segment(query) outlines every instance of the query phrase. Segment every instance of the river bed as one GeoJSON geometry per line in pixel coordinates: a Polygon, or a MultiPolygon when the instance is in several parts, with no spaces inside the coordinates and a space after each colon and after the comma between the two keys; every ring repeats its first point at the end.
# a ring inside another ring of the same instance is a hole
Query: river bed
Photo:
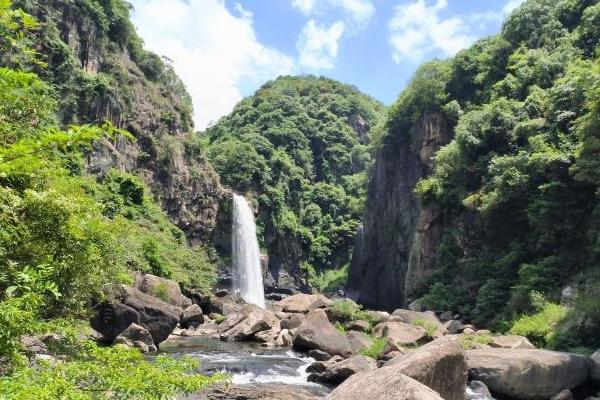
{"type": "Polygon", "coordinates": [[[200,373],[210,375],[219,372],[230,374],[232,385],[266,385],[279,384],[301,388],[310,392],[317,396],[323,396],[330,392],[331,388],[315,383],[308,382],[306,368],[315,360],[289,348],[279,349],[264,348],[260,344],[252,342],[224,342],[216,338],[203,336],[195,337],[172,337],[161,345],[161,352],[179,356],[186,355],[200,360],[200,373]]]}

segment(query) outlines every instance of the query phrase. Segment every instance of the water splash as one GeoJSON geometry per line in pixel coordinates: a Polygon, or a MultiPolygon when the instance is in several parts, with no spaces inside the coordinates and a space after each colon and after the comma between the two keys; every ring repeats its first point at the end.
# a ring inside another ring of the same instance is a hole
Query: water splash
{"type": "Polygon", "coordinates": [[[260,263],[260,256],[256,233],[256,228],[253,213],[246,199],[242,196],[234,195],[233,223],[232,236],[233,272],[233,289],[238,292],[245,301],[256,305],[265,309],[265,303],[262,271],[260,263]]]}

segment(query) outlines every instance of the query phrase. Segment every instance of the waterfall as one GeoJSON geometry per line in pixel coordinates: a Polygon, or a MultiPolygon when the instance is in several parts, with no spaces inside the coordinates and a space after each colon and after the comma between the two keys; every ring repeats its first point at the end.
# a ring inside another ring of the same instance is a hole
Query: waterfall
{"type": "Polygon", "coordinates": [[[245,301],[257,305],[262,308],[265,308],[264,290],[259,248],[256,235],[256,228],[253,213],[246,199],[242,196],[234,195],[233,223],[232,236],[233,274],[233,289],[238,292],[245,301]]]}

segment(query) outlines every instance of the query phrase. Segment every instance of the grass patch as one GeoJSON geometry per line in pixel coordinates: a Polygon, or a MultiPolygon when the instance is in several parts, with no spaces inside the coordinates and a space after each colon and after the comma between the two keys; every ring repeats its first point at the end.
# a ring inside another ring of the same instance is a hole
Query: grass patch
{"type": "Polygon", "coordinates": [[[528,338],[532,343],[538,347],[553,347],[560,333],[558,330],[558,324],[567,316],[568,308],[548,301],[539,293],[533,292],[531,295],[532,299],[532,303],[537,312],[530,315],[523,315],[516,319],[509,331],[510,334],[524,336],[528,338]]]}
{"type": "Polygon", "coordinates": [[[352,301],[344,300],[337,300],[339,301],[334,301],[330,309],[331,314],[335,319],[345,323],[358,320],[363,320],[369,323],[372,327],[381,321],[381,318],[373,313],[363,310],[361,306],[352,301]]]}
{"type": "Polygon", "coordinates": [[[224,315],[219,314],[215,314],[217,315],[214,315],[214,320],[216,324],[220,324],[227,319],[224,315]]]}
{"type": "Polygon", "coordinates": [[[373,343],[367,348],[362,349],[359,354],[361,354],[374,359],[378,359],[379,356],[385,347],[386,343],[386,339],[380,338],[374,338],[373,343]]]}
{"type": "Polygon", "coordinates": [[[435,324],[429,323],[424,320],[420,319],[417,319],[412,322],[412,325],[423,328],[426,332],[429,337],[433,338],[436,333],[438,332],[438,328],[435,324]]]}
{"type": "Polygon", "coordinates": [[[163,282],[159,282],[153,287],[152,291],[154,296],[166,302],[169,302],[170,298],[169,288],[167,284],[163,282]]]}
{"type": "Polygon", "coordinates": [[[464,350],[470,350],[476,347],[477,344],[489,345],[493,340],[492,336],[488,334],[462,334],[459,339],[460,343],[464,350]]]}
{"type": "Polygon", "coordinates": [[[342,323],[338,321],[337,320],[334,324],[334,326],[340,333],[345,334],[346,334],[347,330],[345,325],[342,323]]]}

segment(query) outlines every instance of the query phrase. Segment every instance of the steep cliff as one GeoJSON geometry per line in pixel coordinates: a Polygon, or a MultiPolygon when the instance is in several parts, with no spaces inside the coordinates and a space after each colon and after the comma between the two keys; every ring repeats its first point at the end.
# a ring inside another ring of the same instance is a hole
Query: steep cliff
{"type": "Polygon", "coordinates": [[[441,207],[433,201],[423,205],[414,191],[416,183],[431,173],[432,157],[439,148],[451,140],[452,131],[444,114],[431,112],[422,116],[416,124],[412,141],[410,135],[390,134],[378,153],[371,180],[362,226],[359,233],[348,279],[347,294],[368,306],[392,309],[406,306],[407,301],[423,293],[426,280],[436,269],[436,245],[441,233],[441,207]]]}
{"type": "MultiPolygon", "coordinates": [[[[547,331],[530,320],[528,328],[556,348],[569,348],[575,345],[597,346],[600,329],[598,293],[600,289],[599,172],[600,64],[599,51],[600,2],[592,0],[570,1],[528,0],[507,19],[500,35],[481,40],[449,60],[424,64],[390,110],[385,137],[375,163],[360,236],[350,270],[349,293],[370,306],[391,309],[418,300],[428,308],[453,310],[469,316],[477,323],[505,328],[520,315],[541,312],[550,302],[565,315],[547,331]]],[[[535,316],[546,325],[543,313],[535,316]]]]}
{"type": "MultiPolygon", "coordinates": [[[[192,241],[200,241],[211,237],[216,224],[218,205],[223,193],[217,175],[206,160],[196,139],[191,133],[193,127],[191,100],[183,84],[166,61],[143,49],[143,44],[129,19],[129,4],[123,1],[75,0],[35,1],[18,1],[14,4],[35,16],[40,24],[32,41],[48,66],[32,66],[33,70],[41,77],[54,85],[58,94],[60,123],[65,126],[74,123],[98,123],[108,119],[116,126],[127,130],[135,136],[136,141],[118,140],[112,143],[106,140],[96,143],[93,151],[88,154],[87,159],[90,172],[103,176],[113,167],[143,176],[160,205],[192,241]]],[[[10,60],[1,60],[5,64],[10,64],[10,60]]]]}

